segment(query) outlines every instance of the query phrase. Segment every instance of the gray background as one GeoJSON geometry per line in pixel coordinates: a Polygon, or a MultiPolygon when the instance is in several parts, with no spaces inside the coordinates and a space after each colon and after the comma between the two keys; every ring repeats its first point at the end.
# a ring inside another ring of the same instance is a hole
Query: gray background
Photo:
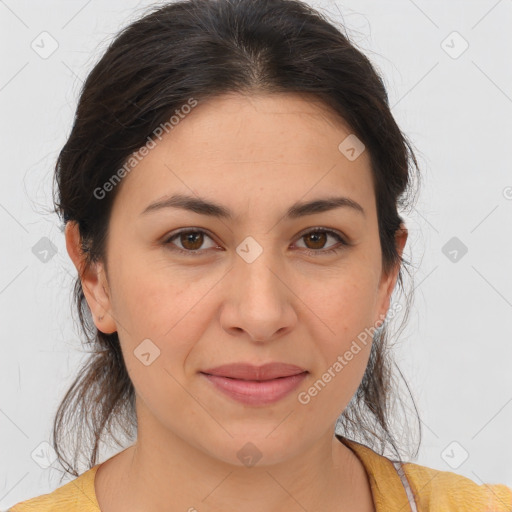
{"type": "MultiPolygon", "coordinates": [[[[345,24],[349,34],[383,74],[396,120],[415,145],[424,179],[417,207],[406,217],[410,234],[405,256],[416,265],[414,281],[416,298],[408,326],[396,345],[396,359],[416,399],[423,425],[423,442],[416,463],[464,475],[477,482],[512,484],[512,375],[509,368],[512,360],[512,70],[512,0],[448,1],[404,0],[386,1],[309,2],[345,24]],[[462,243],[469,251],[462,255],[462,243]]],[[[0,175],[0,230],[1,236],[0,303],[2,334],[0,367],[0,509],[56,488],[58,472],[46,466],[52,455],[43,444],[49,440],[52,416],[84,356],[69,312],[73,269],[56,216],[51,213],[51,185],[54,162],[70,131],[80,85],[114,34],[141,13],[151,1],[0,1],[1,67],[0,86],[2,161],[0,175]],[[53,39],[59,46],[49,57],[40,53],[50,50],[53,39]]]]}

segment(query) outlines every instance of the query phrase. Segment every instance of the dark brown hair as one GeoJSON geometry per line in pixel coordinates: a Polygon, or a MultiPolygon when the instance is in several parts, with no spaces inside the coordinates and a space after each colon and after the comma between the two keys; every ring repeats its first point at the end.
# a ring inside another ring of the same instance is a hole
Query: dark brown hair
{"type": "MultiPolygon", "coordinates": [[[[120,32],[87,77],[82,88],[71,133],[60,153],[55,168],[55,211],[64,222],[75,221],[78,225],[87,266],[96,261],[106,262],[105,246],[112,204],[119,187],[115,187],[99,200],[94,191],[105,184],[148,139],[159,125],[166,123],[176,110],[193,98],[200,103],[225,93],[301,93],[321,102],[350,126],[354,134],[365,144],[371,158],[384,272],[400,264],[398,283],[403,291],[402,272],[409,263],[396,252],[395,237],[402,221],[397,209],[412,205],[413,177],[419,178],[417,162],[410,144],[393,119],[383,81],[367,58],[327,16],[298,0],[183,0],[155,7],[120,32]]],[[[79,475],[79,457],[84,456],[88,468],[96,464],[100,445],[109,436],[122,446],[118,438],[121,432],[131,438],[137,429],[133,385],[126,370],[117,333],[105,334],[96,329],[78,277],[75,283],[74,294],[79,321],[91,353],[59,406],[53,425],[53,446],[65,471],[75,476],[79,475]],[[65,454],[70,445],[71,459],[65,454]]],[[[392,400],[399,397],[385,324],[375,335],[367,368],[357,392],[338,420],[337,432],[369,446],[382,454],[390,447],[397,460],[403,460],[390,420],[399,420],[402,437],[408,430],[407,414],[394,413],[392,400]]],[[[420,432],[421,426],[417,410],[414,406],[420,432]]],[[[408,316],[410,296],[405,310],[408,316]]]]}

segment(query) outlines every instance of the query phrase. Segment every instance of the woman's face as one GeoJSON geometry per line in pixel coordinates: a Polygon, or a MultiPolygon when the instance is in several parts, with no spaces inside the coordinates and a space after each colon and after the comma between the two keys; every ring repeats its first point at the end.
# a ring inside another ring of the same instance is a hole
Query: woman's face
{"type": "MultiPolygon", "coordinates": [[[[254,96],[226,95],[195,107],[120,181],[109,225],[106,274],[101,263],[83,282],[87,299],[95,317],[105,315],[95,323],[102,332],[118,331],[125,362],[136,391],[139,432],[156,436],[161,443],[179,440],[219,460],[241,466],[244,449],[261,454],[261,463],[274,463],[297,454],[334,430],[335,422],[358,388],[366,367],[372,339],[361,334],[382,323],[397,274],[382,275],[376,206],[368,151],[349,150],[350,129],[328,115],[326,109],[295,94],[254,96]],[[251,402],[251,394],[244,402],[220,391],[202,372],[221,365],[240,362],[258,366],[274,361],[298,366],[307,372],[290,393],[272,403],[251,402]],[[214,208],[147,207],[178,195],[214,203],[232,216],[219,216],[214,208]],[[300,210],[297,205],[343,197],[360,205],[300,210]],[[293,206],[298,213],[289,216],[287,212],[293,206]]],[[[396,241],[400,253],[407,236],[405,231],[396,241]]]]}

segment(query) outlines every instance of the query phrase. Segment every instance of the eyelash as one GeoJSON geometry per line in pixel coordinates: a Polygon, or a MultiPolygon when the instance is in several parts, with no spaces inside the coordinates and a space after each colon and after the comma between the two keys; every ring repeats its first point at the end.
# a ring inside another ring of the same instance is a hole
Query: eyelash
{"type": "MultiPolygon", "coordinates": [[[[314,233],[326,233],[337,238],[341,246],[350,246],[350,244],[336,232],[329,229],[321,228],[315,228],[303,233],[298,239],[299,240],[309,234],[314,233]]],[[[213,240],[213,239],[207,232],[202,229],[191,229],[187,228],[175,233],[164,241],[164,245],[170,245],[175,238],[185,233],[200,233],[204,234],[213,240]]],[[[308,255],[313,257],[336,253],[340,251],[342,247],[339,246],[335,248],[315,250],[307,249],[305,251],[308,255]]],[[[206,250],[184,250],[177,247],[172,247],[171,250],[189,256],[199,256],[206,250]]]]}

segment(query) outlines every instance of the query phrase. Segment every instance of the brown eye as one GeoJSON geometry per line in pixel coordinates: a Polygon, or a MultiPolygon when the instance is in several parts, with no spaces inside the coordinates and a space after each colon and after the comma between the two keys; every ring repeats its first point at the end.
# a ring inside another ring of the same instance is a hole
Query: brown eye
{"type": "Polygon", "coordinates": [[[164,245],[175,246],[170,249],[183,253],[193,255],[199,255],[209,248],[215,247],[215,244],[210,236],[205,232],[201,230],[184,230],[175,234],[167,239],[164,243],[164,245]],[[203,246],[208,239],[212,241],[210,246],[204,247],[203,246]]]}
{"type": "Polygon", "coordinates": [[[303,236],[303,239],[308,241],[312,244],[311,246],[306,243],[306,246],[311,249],[322,249],[326,242],[328,237],[325,232],[312,232],[303,236]]]}
{"type": "Polygon", "coordinates": [[[184,249],[191,250],[196,250],[200,249],[203,243],[203,237],[204,239],[203,233],[199,232],[184,232],[179,235],[180,241],[184,249]]]}
{"type": "Polygon", "coordinates": [[[303,234],[299,239],[300,241],[304,241],[306,252],[312,255],[319,255],[337,252],[341,247],[350,245],[337,233],[331,230],[319,228],[303,234]],[[326,248],[323,248],[327,242],[329,237],[333,238],[339,242],[338,244],[332,244],[326,248]]]}

